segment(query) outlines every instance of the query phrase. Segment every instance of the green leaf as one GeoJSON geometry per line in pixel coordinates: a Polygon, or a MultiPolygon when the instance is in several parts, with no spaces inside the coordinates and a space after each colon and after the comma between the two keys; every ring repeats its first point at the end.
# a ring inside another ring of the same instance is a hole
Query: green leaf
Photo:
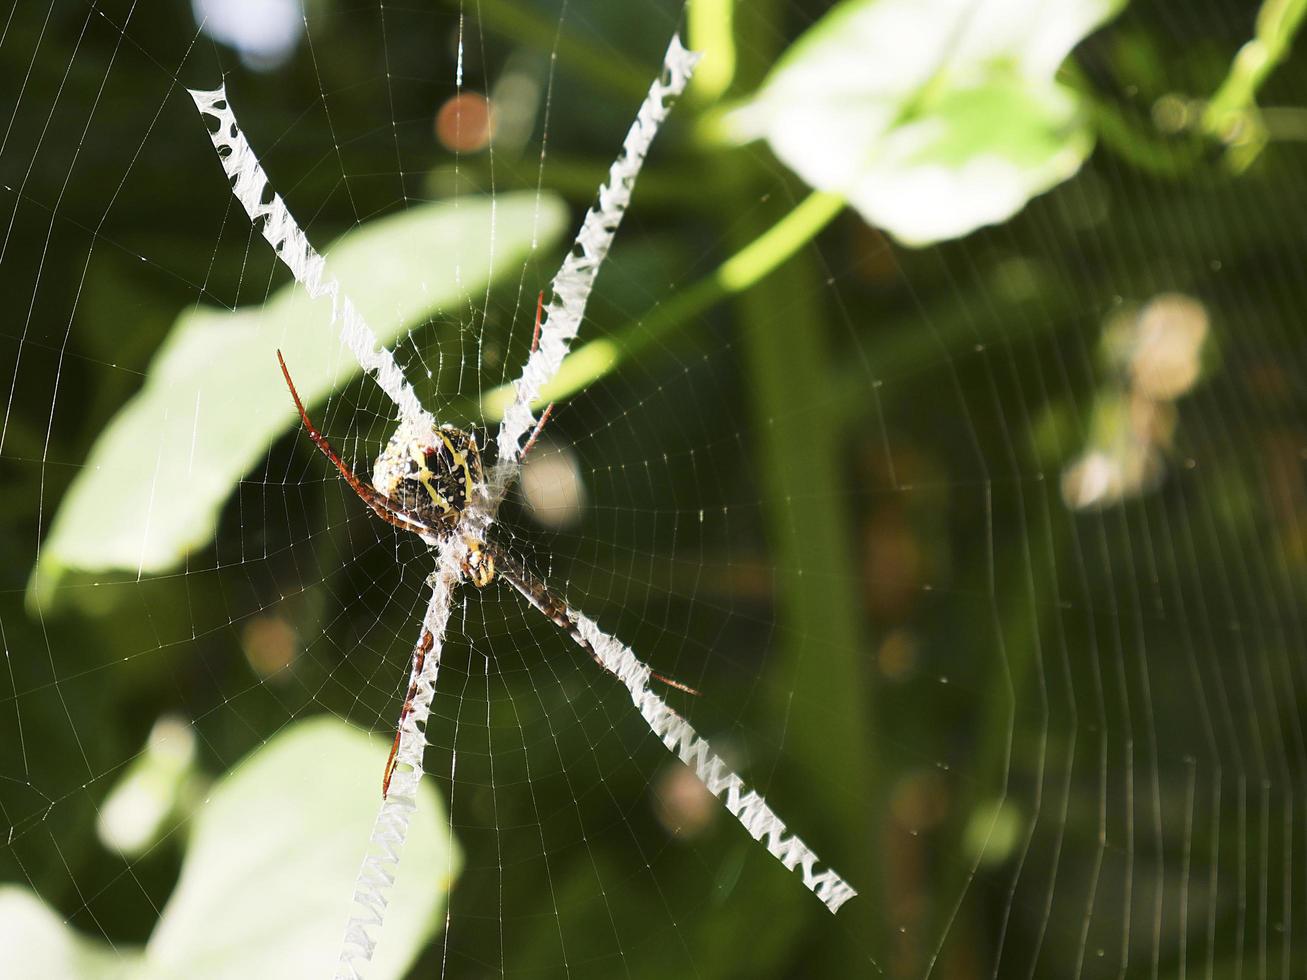
{"type": "MultiPolygon", "coordinates": [[[[255,466],[270,443],[297,421],[279,372],[274,350],[282,349],[306,404],[353,379],[360,370],[339,342],[327,299],[314,302],[292,282],[260,308],[231,312],[201,308],[183,312],[151,365],[143,388],[117,413],[96,442],[62,502],[29,583],[29,601],[45,602],[65,570],[163,572],[212,539],[219,510],[241,477],[255,466]]],[[[567,215],[559,199],[526,192],[419,206],[356,228],[327,250],[328,265],[383,344],[389,344],[437,312],[461,306],[498,276],[519,270],[531,252],[558,239],[567,215]]]]}
{"type": "MultiPolygon", "coordinates": [[[[19,887],[0,890],[0,977],[140,978],[318,977],[331,975],[351,907],[355,878],[365,853],[380,800],[380,774],[387,746],[333,719],[323,717],[293,724],[222,777],[198,812],[178,882],[144,951],[114,947],[77,933],[34,896],[19,887]]],[[[439,797],[429,781],[419,784],[418,802],[369,976],[380,978],[402,977],[443,922],[441,913],[462,861],[439,797]]]]}
{"type": "MultiPolygon", "coordinates": [[[[217,786],[198,815],[179,881],[145,950],[149,967],[158,977],[319,977],[331,975],[351,907],[353,888],[380,802],[380,778],[386,747],[335,720],[322,718],[299,723],[235,768],[217,786]]],[[[419,800],[369,976],[401,977],[441,922],[440,913],[461,861],[439,798],[429,781],[420,784],[419,800]]]]}
{"type": "Polygon", "coordinates": [[[843,195],[868,220],[911,246],[959,236],[1013,216],[1031,198],[1075,174],[1092,148],[1092,136],[1075,92],[1053,80],[1056,71],[1077,42],[1118,10],[1125,0],[985,0],[846,0],[815,25],[780,58],[754,101],[731,116],[738,137],[766,137],[775,154],[816,189],[843,195]]]}
{"type": "Polygon", "coordinates": [[[80,935],[43,902],[25,889],[17,886],[2,886],[0,890],[0,975],[11,980],[50,980],[54,978],[96,978],[102,980],[140,976],[143,961],[140,950],[120,945],[116,948],[80,935]]]}

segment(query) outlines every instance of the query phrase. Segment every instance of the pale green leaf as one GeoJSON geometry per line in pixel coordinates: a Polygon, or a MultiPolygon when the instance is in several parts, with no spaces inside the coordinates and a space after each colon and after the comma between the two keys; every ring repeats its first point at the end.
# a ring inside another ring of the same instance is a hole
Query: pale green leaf
{"type": "MultiPolygon", "coordinates": [[[[58,510],[28,591],[37,601],[47,598],[64,570],[159,573],[177,565],[187,553],[212,541],[218,513],[240,478],[257,464],[270,443],[297,421],[274,355],[281,348],[307,404],[356,377],[359,369],[339,342],[328,300],[310,301],[302,289],[290,283],[261,308],[231,312],[202,308],[183,312],[151,365],[143,388],[117,413],[96,442],[58,510]]],[[[488,280],[519,270],[533,249],[553,243],[564,229],[566,210],[556,198],[529,192],[417,206],[356,228],[327,249],[328,265],[383,344],[389,344],[441,310],[456,309],[483,293],[488,280]]]]}
{"type": "Polygon", "coordinates": [[[82,977],[109,980],[139,976],[143,967],[140,949],[120,945],[115,949],[104,942],[90,939],[78,933],[43,902],[27,890],[17,886],[2,886],[0,890],[0,975],[9,980],[77,980],[82,977]]]}
{"type": "Polygon", "coordinates": [[[846,0],[815,25],[779,60],[756,99],[731,117],[736,134],[743,138],[765,137],[776,154],[814,188],[843,195],[869,221],[908,244],[920,245],[957,236],[1013,216],[1031,198],[1073,175],[1092,149],[1092,137],[1075,94],[1054,80],[1055,72],[1077,42],[1121,7],[1121,0],[846,0]]]}
{"type": "MultiPolygon", "coordinates": [[[[38,980],[116,980],[120,978],[314,978],[332,975],[352,901],[354,886],[380,802],[380,777],[387,745],[328,717],[290,726],[219,779],[197,812],[179,880],[144,951],[79,934],[34,895],[19,887],[0,888],[0,977],[38,980]]],[[[441,913],[462,860],[438,794],[429,781],[421,784],[384,925],[368,976],[381,979],[402,977],[442,924],[441,913]]]]}
{"type": "MultiPolygon", "coordinates": [[[[380,802],[380,778],[387,746],[332,719],[317,719],[295,725],[231,770],[215,787],[198,813],[179,881],[145,950],[150,976],[191,978],[330,977],[351,908],[354,886],[380,802]]],[[[369,977],[401,977],[443,920],[440,914],[461,861],[443,806],[429,780],[420,784],[418,802],[369,977]]]]}

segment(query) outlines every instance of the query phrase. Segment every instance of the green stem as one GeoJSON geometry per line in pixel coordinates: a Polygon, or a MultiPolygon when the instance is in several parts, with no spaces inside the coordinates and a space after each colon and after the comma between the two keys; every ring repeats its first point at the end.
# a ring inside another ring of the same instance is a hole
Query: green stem
{"type": "Polygon", "coordinates": [[[776,641],[768,667],[784,724],[786,756],[796,764],[779,768],[771,793],[780,801],[806,794],[810,802],[804,814],[814,847],[863,893],[845,924],[872,943],[883,909],[877,861],[879,838],[866,659],[870,644],[865,634],[853,542],[857,538],[846,504],[843,439],[837,407],[827,396],[839,359],[830,342],[828,324],[822,310],[822,276],[809,255],[790,255],[788,262],[750,289],[739,293],[734,305],[740,347],[745,360],[756,457],[754,474],[761,491],[776,584],[776,641]]]}
{"type": "Polygon", "coordinates": [[[715,274],[715,278],[726,292],[740,292],[756,283],[791,257],[842,211],[845,204],[843,196],[823,191],[814,191],[792,211],[722,264],[715,274]]]}
{"type": "MultiPolygon", "coordinates": [[[[600,338],[578,347],[567,356],[557,376],[543,389],[536,408],[565,399],[615,370],[623,361],[639,355],[725,297],[741,292],[758,283],[815,237],[845,206],[843,197],[816,190],[788,214],[720,265],[715,271],[613,336],[600,338]]],[[[512,385],[502,385],[485,394],[481,403],[482,419],[497,422],[515,395],[512,385]]]]}
{"type": "MultiPolygon", "coordinates": [[[[808,841],[862,893],[840,919],[840,928],[875,949],[886,910],[880,859],[882,841],[876,742],[866,659],[870,644],[861,603],[853,515],[847,506],[846,457],[836,408],[825,395],[839,361],[824,308],[825,279],[811,256],[802,249],[844,206],[843,198],[818,191],[743,247],[717,271],[718,283],[736,293],[733,311],[747,382],[757,480],[777,588],[775,645],[767,665],[778,718],[783,718],[785,755],[772,783],[775,799],[808,798],[803,825],[812,828],[808,841]]],[[[774,61],[776,0],[754,0],[737,8],[740,85],[757,86],[774,61]]],[[[731,209],[743,217],[732,228],[741,236],[763,219],[756,187],[775,183],[750,154],[714,157],[729,181],[731,209]]],[[[831,943],[802,955],[803,975],[845,975],[849,969],[831,943]]]]}
{"type": "Polygon", "coordinates": [[[1307,0],[1265,0],[1258,11],[1253,37],[1237,52],[1225,79],[1206,107],[1201,122],[1204,133],[1231,145],[1230,164],[1237,171],[1244,169],[1252,162],[1265,144],[1267,136],[1255,103],[1256,93],[1271,73],[1288,55],[1293,40],[1307,12],[1307,0]]]}
{"type": "Polygon", "coordinates": [[[1307,11],[1307,0],[1265,0],[1256,17],[1254,37],[1244,45],[1236,55],[1225,79],[1208,104],[1204,117],[1204,127],[1209,134],[1221,137],[1232,116],[1254,109],[1256,93],[1269,75],[1284,59],[1307,11]]]}
{"type": "Polygon", "coordinates": [[[734,0],[690,0],[688,12],[688,29],[690,48],[704,54],[691,83],[691,93],[703,103],[714,102],[728,90],[734,78],[736,63],[736,54],[733,30],[734,0]]]}
{"type": "Polygon", "coordinates": [[[1141,171],[1161,177],[1174,178],[1187,176],[1202,159],[1203,142],[1194,137],[1170,140],[1161,138],[1154,129],[1129,117],[1117,106],[1102,97],[1073,59],[1068,59],[1058,71],[1059,79],[1074,89],[1088,113],[1097,136],[1120,157],[1141,171]]]}

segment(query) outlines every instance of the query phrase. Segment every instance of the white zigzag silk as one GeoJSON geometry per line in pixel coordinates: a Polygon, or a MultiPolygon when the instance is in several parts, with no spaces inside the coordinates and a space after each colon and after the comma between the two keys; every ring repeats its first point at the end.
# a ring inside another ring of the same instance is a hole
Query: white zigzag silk
{"type": "Polygon", "coordinates": [[[262,233],[284,265],[312,298],[330,297],[333,322],[339,323],[340,341],[396,405],[403,423],[417,432],[429,432],[436,421],[423,406],[389,350],[379,346],[375,335],[334,277],[327,276],[324,258],[314,250],[277,193],[268,197],[269,180],[238,124],[223,86],[211,91],[188,90],[200,114],[217,121],[217,129],[209,128],[210,137],[236,198],[256,226],[262,220],[262,233]]]}
{"type": "Polygon", "coordinates": [[[516,474],[523,439],[536,423],[531,410],[542,389],[557,373],[580,326],[588,298],[626,210],[640,170],[657,131],[684,90],[701,55],[685,50],[678,36],[673,36],[664,58],[662,74],[654,81],[624,139],[621,151],[611,165],[607,181],[599,188],[596,203],[588,210],[574,244],[551,283],[552,296],[544,311],[538,346],[530,356],[515,387],[515,398],[504,413],[496,443],[498,460],[490,481],[492,499],[497,500],[516,474]]]}
{"type": "Polygon", "coordinates": [[[858,893],[833,870],[816,871],[818,857],[801,839],[789,834],[785,825],[759,794],[746,788],[743,782],[682,717],[648,687],[652,672],[625,644],[604,632],[584,615],[569,608],[568,613],[581,636],[591,645],[607,668],[626,685],[635,705],[651,729],[680,760],[692,769],[701,781],[739,821],[755,840],[765,841],[765,848],[789,870],[801,869],[803,883],[833,912],[858,893]]]}
{"type": "Polygon", "coordinates": [[[437,570],[430,579],[432,591],[423,620],[419,642],[428,635],[434,640],[416,677],[412,709],[401,727],[399,746],[388,792],[383,799],[356,882],[353,898],[354,909],[347,923],[336,970],[337,980],[361,978],[377,944],[370,930],[380,931],[407,835],[410,818],[417,806],[417,790],[426,743],[425,728],[434,695],[442,648],[451,608],[453,591],[462,575],[453,548],[442,546],[437,570]]]}

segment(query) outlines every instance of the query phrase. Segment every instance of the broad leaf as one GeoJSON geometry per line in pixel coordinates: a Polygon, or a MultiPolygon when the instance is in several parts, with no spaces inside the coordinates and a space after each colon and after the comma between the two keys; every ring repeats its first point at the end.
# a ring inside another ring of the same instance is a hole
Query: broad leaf
{"type": "Polygon", "coordinates": [[[1077,42],[1122,6],[1124,0],[846,0],[815,25],[779,60],[756,99],[731,117],[737,135],[747,138],[765,137],[776,154],[814,188],[844,195],[865,218],[907,244],[920,245],[965,234],[980,226],[1007,220],[1031,198],[1073,175],[1092,149],[1092,136],[1074,92],[1054,80],[1055,72],[1077,42]]]}
{"type": "MultiPolygon", "coordinates": [[[[96,442],[59,508],[28,591],[37,602],[48,597],[64,570],[125,570],[141,573],[163,572],[212,539],[219,511],[240,478],[254,467],[270,443],[297,421],[274,356],[279,347],[284,353],[307,404],[356,377],[359,368],[339,342],[327,299],[314,302],[296,284],[288,284],[261,308],[231,312],[200,308],[182,313],[151,366],[143,388],[117,413],[96,442]]],[[[419,206],[352,230],[327,251],[328,272],[336,276],[383,344],[389,344],[440,310],[456,308],[497,276],[519,270],[531,250],[552,243],[564,229],[565,209],[556,198],[524,193],[419,206]]]]}
{"type": "MultiPolygon", "coordinates": [[[[21,888],[0,889],[0,976],[20,978],[173,978],[320,977],[332,974],[351,907],[354,885],[380,801],[379,777],[387,746],[332,719],[321,718],[292,725],[221,778],[196,816],[179,880],[144,950],[116,947],[76,932],[39,900],[21,888]]],[[[441,912],[462,861],[440,800],[429,780],[421,785],[400,867],[368,976],[379,978],[403,977],[420,951],[442,924],[441,912]]]]}
{"type": "MultiPolygon", "coordinates": [[[[351,906],[353,887],[380,802],[380,777],[386,747],[336,721],[323,719],[300,723],[234,769],[215,788],[206,806],[199,812],[181,876],[145,951],[152,973],[161,977],[318,977],[331,975],[351,906]]],[[[440,802],[429,780],[420,784],[421,791],[370,976],[400,977],[441,922],[438,916],[461,861],[440,802]]]]}
{"type": "Polygon", "coordinates": [[[50,980],[54,978],[85,978],[97,980],[117,980],[140,976],[143,969],[141,950],[119,944],[116,950],[103,941],[93,940],[78,933],[52,909],[26,889],[8,884],[0,888],[0,975],[9,980],[50,980]]]}

